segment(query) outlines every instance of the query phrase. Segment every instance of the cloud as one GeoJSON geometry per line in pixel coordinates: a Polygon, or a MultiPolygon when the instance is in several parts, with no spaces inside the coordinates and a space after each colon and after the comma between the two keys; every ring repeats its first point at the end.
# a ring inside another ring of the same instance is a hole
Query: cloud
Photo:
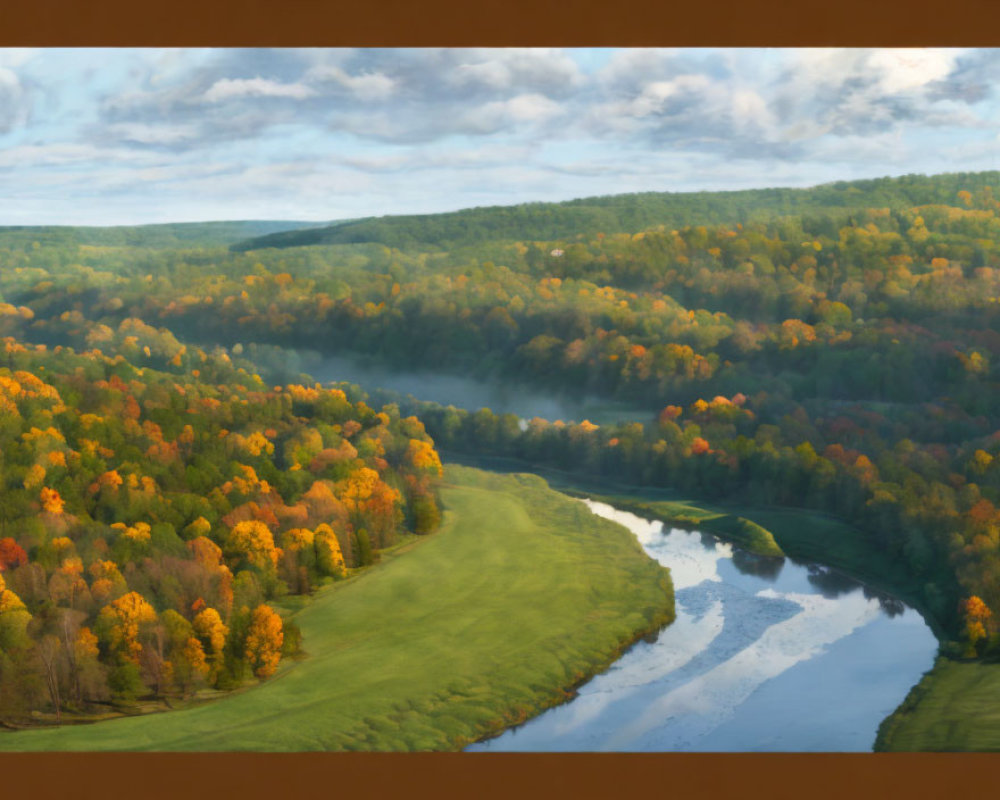
{"type": "Polygon", "coordinates": [[[475,170],[487,167],[505,166],[511,163],[526,163],[535,159],[538,153],[538,148],[524,146],[489,145],[462,149],[450,148],[442,150],[407,148],[406,152],[398,152],[387,155],[348,156],[337,160],[339,164],[362,171],[380,173],[426,171],[435,171],[444,169],[475,170]]]}
{"type": "Polygon", "coordinates": [[[451,85],[470,87],[478,91],[495,92],[508,92],[513,94],[538,93],[562,96],[583,84],[583,76],[574,60],[562,50],[550,49],[507,48],[493,49],[455,50],[450,53],[450,68],[445,75],[451,85]]]}
{"type": "Polygon", "coordinates": [[[0,67],[11,68],[17,68],[22,66],[38,55],[43,52],[36,48],[0,48],[0,67]]]}
{"type": "MultiPolygon", "coordinates": [[[[117,145],[103,146],[85,142],[53,142],[47,143],[17,145],[0,149],[0,170],[18,172],[30,178],[28,182],[36,180],[40,175],[81,175],[87,180],[96,180],[106,171],[117,168],[135,169],[162,162],[156,155],[146,151],[117,145]]],[[[23,184],[23,179],[11,182],[23,184]]]]}
{"type": "Polygon", "coordinates": [[[824,50],[793,51],[774,91],[775,109],[784,125],[800,126],[803,120],[812,119],[827,133],[840,136],[872,134],[890,130],[902,123],[927,126],[937,124],[968,125],[969,118],[943,112],[936,106],[946,97],[939,88],[948,83],[962,55],[961,50],[906,49],[858,50],[824,50]]]}
{"type": "Polygon", "coordinates": [[[352,76],[338,66],[323,64],[311,68],[305,73],[304,80],[308,82],[327,83],[332,83],[346,89],[361,100],[382,100],[392,95],[397,86],[397,80],[382,73],[366,72],[352,76]]]}
{"type": "Polygon", "coordinates": [[[113,125],[143,125],[146,132],[141,139],[132,138],[133,143],[157,147],[205,145],[261,136],[274,126],[290,124],[349,133],[357,137],[389,142],[427,142],[454,135],[483,136],[523,126],[527,130],[556,115],[560,101],[576,97],[586,81],[575,61],[564,50],[478,49],[223,50],[192,62],[186,72],[178,55],[144,61],[128,86],[102,99],[99,118],[113,136],[132,129],[113,125]],[[148,128],[167,124],[197,129],[196,136],[154,135],[148,128]],[[262,104],[267,102],[267,114],[259,113],[262,104]]]}
{"type": "Polygon", "coordinates": [[[316,94],[315,90],[301,83],[285,84],[272,80],[257,77],[250,79],[232,79],[224,78],[217,81],[203,94],[203,101],[214,103],[240,98],[288,98],[300,100],[310,97],[316,94]]]}
{"type": "Polygon", "coordinates": [[[568,197],[636,190],[813,183],[838,177],[947,169],[996,168],[999,107],[994,86],[1000,65],[1000,50],[878,49],[743,50],[625,49],[591,58],[560,49],[450,48],[402,49],[353,49],[0,51],[0,166],[21,196],[41,197],[62,184],[77,201],[99,191],[110,203],[115,192],[153,198],[168,192],[179,209],[185,195],[194,204],[228,197],[241,208],[265,209],[254,194],[271,193],[299,215],[312,203],[315,217],[335,217],[330,204],[365,206],[363,213],[463,205],[483,200],[568,197]],[[358,192],[348,204],[336,192],[358,192]]]}
{"type": "Polygon", "coordinates": [[[191,125],[155,125],[140,123],[115,123],[103,130],[117,141],[145,145],[171,145],[191,141],[197,137],[197,129],[191,125]]]}
{"type": "Polygon", "coordinates": [[[655,50],[620,50],[595,76],[591,102],[582,111],[586,135],[607,140],[640,142],[649,147],[668,147],[762,161],[813,159],[820,144],[830,139],[875,136],[896,131],[951,127],[956,133],[983,128],[996,123],[971,107],[987,93],[985,78],[998,64],[975,51],[935,49],[824,49],[751,51],[655,50]]]}
{"type": "Polygon", "coordinates": [[[931,49],[894,49],[874,51],[867,60],[867,66],[878,74],[878,88],[882,93],[890,94],[922,88],[933,82],[945,79],[954,69],[957,55],[954,51],[931,49]]]}
{"type": "MultiPolygon", "coordinates": [[[[24,86],[17,72],[9,66],[1,66],[4,62],[0,59],[0,134],[6,133],[18,127],[22,127],[28,123],[32,107],[32,99],[30,91],[24,86]]],[[[8,59],[8,63],[14,64],[17,59],[8,59]]]]}

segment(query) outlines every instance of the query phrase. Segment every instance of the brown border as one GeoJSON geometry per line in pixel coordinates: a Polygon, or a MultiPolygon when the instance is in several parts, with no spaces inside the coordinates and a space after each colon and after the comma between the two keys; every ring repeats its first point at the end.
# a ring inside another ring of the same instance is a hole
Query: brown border
{"type": "MultiPolygon", "coordinates": [[[[824,0],[705,0],[682,3],[671,0],[354,0],[144,0],[0,0],[0,44],[7,46],[510,46],[831,46],[1000,46],[1000,5],[994,0],[824,0]]],[[[0,756],[0,788],[9,797],[144,798],[312,797],[377,798],[625,797],[638,793],[652,797],[723,797],[821,800],[851,797],[945,797],[994,784],[998,761],[994,756],[973,754],[782,755],[378,754],[15,754],[0,756]]]]}
{"type": "Polygon", "coordinates": [[[972,787],[995,785],[997,759],[987,754],[561,754],[187,754],[27,754],[2,757],[4,792],[10,797],[131,798],[174,800],[181,798],[351,798],[467,798],[471,800],[510,798],[684,798],[768,798],[772,800],[844,800],[848,798],[943,798],[963,795],[972,787]]]}
{"type": "Polygon", "coordinates": [[[6,0],[0,4],[0,42],[13,46],[453,46],[470,44],[496,46],[833,46],[997,46],[1000,10],[995,0],[844,0],[813,2],[806,0],[613,0],[326,0],[6,0]]]}

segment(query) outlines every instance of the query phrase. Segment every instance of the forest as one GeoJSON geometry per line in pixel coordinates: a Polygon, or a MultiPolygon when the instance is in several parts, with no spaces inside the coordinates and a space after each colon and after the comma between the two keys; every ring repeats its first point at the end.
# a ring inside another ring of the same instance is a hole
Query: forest
{"type": "Polygon", "coordinates": [[[947,634],[944,652],[955,659],[984,658],[1000,650],[1000,392],[1000,173],[974,173],[850,182],[802,190],[637,195],[350,222],[298,231],[225,230],[93,232],[59,229],[0,229],[0,421],[0,721],[15,722],[37,711],[94,715],[137,696],[180,701],[200,687],[230,690],[250,680],[266,680],[301,645],[293,622],[281,619],[279,600],[364,570],[395,542],[434,531],[440,519],[441,451],[499,457],[642,485],[680,488],[709,500],[814,509],[849,521],[913,577],[919,609],[947,634]],[[627,401],[648,412],[620,424],[540,419],[436,404],[344,384],[321,386],[294,366],[302,350],[357,357],[388,368],[421,367],[627,401]]]}
{"type": "MultiPolygon", "coordinates": [[[[273,675],[282,656],[295,655],[301,642],[294,622],[285,623],[271,603],[364,568],[399,537],[428,532],[438,520],[434,488],[442,467],[420,421],[348,401],[343,391],[296,384],[270,387],[222,353],[187,347],[134,319],[122,324],[113,339],[81,352],[4,337],[0,385],[3,493],[0,497],[0,718],[14,722],[44,708],[59,721],[64,707],[77,716],[109,714],[109,704],[144,698],[181,701],[203,687],[226,690],[273,675]]],[[[23,319],[31,311],[23,305],[13,312],[23,319]]]]}

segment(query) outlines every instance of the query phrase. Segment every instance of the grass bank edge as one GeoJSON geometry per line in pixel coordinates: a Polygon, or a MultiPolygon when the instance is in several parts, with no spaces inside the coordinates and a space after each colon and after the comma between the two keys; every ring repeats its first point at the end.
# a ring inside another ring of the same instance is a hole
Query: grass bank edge
{"type": "Polygon", "coordinates": [[[643,515],[649,515],[680,528],[695,528],[754,552],[748,545],[749,533],[757,528],[765,532],[784,556],[824,565],[904,602],[920,613],[940,643],[949,641],[948,633],[921,596],[921,579],[911,574],[896,561],[867,542],[863,531],[846,521],[827,513],[803,508],[730,504],[689,497],[671,489],[620,483],[536,465],[516,458],[497,456],[479,456],[442,450],[442,455],[449,463],[496,471],[527,472],[543,478],[555,491],[578,498],[586,497],[643,515]],[[752,524],[741,531],[730,519],[740,519],[752,524]],[[834,539],[839,546],[830,546],[834,539]]]}

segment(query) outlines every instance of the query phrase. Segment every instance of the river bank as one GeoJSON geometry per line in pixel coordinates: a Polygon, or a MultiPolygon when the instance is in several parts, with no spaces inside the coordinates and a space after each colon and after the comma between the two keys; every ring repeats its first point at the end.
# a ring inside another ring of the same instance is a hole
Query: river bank
{"type": "Polygon", "coordinates": [[[758,555],[703,531],[683,530],[590,498],[582,501],[592,512],[628,527],[652,559],[671,566],[678,618],[654,640],[644,641],[578,691],[577,697],[492,740],[468,748],[475,751],[622,751],[626,752],[769,751],[871,751],[879,725],[932,664],[938,644],[917,611],[834,570],[786,558],[758,555]]]}
{"type": "MultiPolygon", "coordinates": [[[[687,528],[696,520],[720,517],[737,517],[746,519],[768,532],[784,554],[796,559],[821,564],[900,600],[920,612],[939,641],[947,641],[946,631],[932,610],[926,607],[921,594],[921,581],[906,569],[901,563],[873,545],[868,534],[847,522],[831,515],[813,510],[783,507],[764,507],[708,501],[665,488],[631,485],[535,465],[515,458],[492,456],[476,456],[450,451],[442,451],[451,462],[499,472],[529,472],[543,477],[554,489],[572,496],[584,496],[614,504],[649,506],[660,509],[663,518],[680,517],[687,528]]],[[[747,543],[745,536],[733,536],[729,524],[710,531],[724,540],[743,545],[747,543]]]]}

